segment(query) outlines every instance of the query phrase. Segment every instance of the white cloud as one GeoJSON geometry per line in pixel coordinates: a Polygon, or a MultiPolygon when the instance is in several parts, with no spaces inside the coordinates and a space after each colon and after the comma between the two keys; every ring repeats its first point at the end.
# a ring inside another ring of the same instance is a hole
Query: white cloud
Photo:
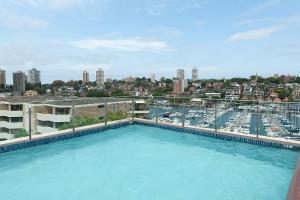
{"type": "Polygon", "coordinates": [[[300,16],[298,15],[293,15],[295,16],[290,16],[286,18],[278,19],[280,18],[274,19],[265,19],[245,20],[241,22],[243,23],[238,23],[243,25],[246,24],[258,22],[268,22],[277,21],[277,25],[270,26],[265,28],[255,29],[237,33],[234,34],[227,39],[228,42],[238,42],[248,40],[253,40],[264,39],[269,37],[274,33],[286,28],[287,28],[292,25],[296,25],[300,24],[300,16]]]}
{"type": "Polygon", "coordinates": [[[149,15],[156,16],[160,16],[164,15],[165,12],[168,5],[168,4],[167,0],[148,0],[146,3],[146,9],[149,15]]]}
{"type": "Polygon", "coordinates": [[[149,33],[159,34],[160,36],[164,35],[162,36],[171,37],[178,37],[183,35],[184,33],[183,31],[174,29],[169,27],[164,26],[160,26],[160,27],[153,28],[149,30],[149,33]]]}
{"type": "Polygon", "coordinates": [[[259,5],[258,5],[252,9],[252,12],[265,10],[266,9],[270,7],[274,6],[281,2],[283,0],[271,0],[267,1],[259,5]]]}
{"type": "Polygon", "coordinates": [[[30,17],[31,16],[22,16],[8,15],[6,16],[2,16],[0,20],[0,25],[5,26],[9,28],[18,29],[37,28],[43,28],[48,26],[49,24],[47,21],[30,17]]]}
{"type": "Polygon", "coordinates": [[[242,41],[253,40],[264,39],[269,37],[274,33],[279,31],[285,27],[281,26],[274,26],[272,27],[264,28],[260,29],[256,29],[243,32],[240,32],[235,34],[231,36],[226,40],[229,42],[238,42],[242,41]]]}
{"type": "Polygon", "coordinates": [[[139,51],[160,52],[169,49],[168,45],[164,42],[152,40],[148,40],[139,38],[134,38],[132,39],[119,39],[115,40],[95,39],[91,39],[79,41],[71,42],[71,44],[75,45],[75,46],[80,48],[94,50],[92,49],[103,48],[107,48],[116,50],[127,51],[139,51]]]}
{"type": "Polygon", "coordinates": [[[23,7],[28,6],[40,8],[45,7],[58,10],[67,8],[79,5],[83,3],[89,3],[93,1],[91,0],[7,0],[12,4],[17,6],[21,6],[23,7]]]}
{"type": "Polygon", "coordinates": [[[196,2],[190,5],[185,5],[179,8],[178,10],[181,12],[189,11],[190,10],[195,9],[204,8],[204,5],[202,3],[196,2]]]}

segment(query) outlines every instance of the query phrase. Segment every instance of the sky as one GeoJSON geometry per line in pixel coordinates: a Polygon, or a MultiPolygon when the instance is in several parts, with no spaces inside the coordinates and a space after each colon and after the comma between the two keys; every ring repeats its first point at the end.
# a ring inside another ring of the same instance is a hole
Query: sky
{"type": "Polygon", "coordinates": [[[81,79],[83,70],[89,71],[91,80],[95,80],[95,71],[100,67],[105,70],[105,78],[119,79],[129,76],[140,76],[149,77],[153,72],[157,79],[161,77],[174,77],[178,68],[185,69],[186,77],[190,79],[192,67],[198,67],[199,79],[212,78],[248,77],[256,73],[263,76],[278,74],[289,74],[300,75],[300,0],[149,0],[6,0],[0,2],[0,68],[7,70],[7,79],[10,84],[12,80],[12,72],[19,70],[26,72],[33,67],[40,69],[43,83],[59,80],[81,79]]]}

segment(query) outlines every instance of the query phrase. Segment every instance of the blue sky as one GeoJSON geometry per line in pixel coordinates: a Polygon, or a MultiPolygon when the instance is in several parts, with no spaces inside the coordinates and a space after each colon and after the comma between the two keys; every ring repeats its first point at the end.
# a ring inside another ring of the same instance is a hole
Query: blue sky
{"type": "Polygon", "coordinates": [[[18,70],[26,71],[32,67],[36,67],[42,71],[42,83],[60,79],[64,80],[81,79],[83,70],[89,71],[91,79],[95,80],[95,72],[98,67],[104,68],[106,78],[122,78],[130,75],[149,77],[152,72],[157,76],[174,77],[177,68],[185,68],[187,77],[191,76],[192,67],[198,67],[200,78],[209,78],[234,77],[238,76],[247,77],[256,73],[266,76],[277,73],[282,74],[293,74],[300,75],[300,0],[158,0],[8,0],[0,2],[0,68],[7,70],[7,79],[11,83],[12,72],[18,70]]]}

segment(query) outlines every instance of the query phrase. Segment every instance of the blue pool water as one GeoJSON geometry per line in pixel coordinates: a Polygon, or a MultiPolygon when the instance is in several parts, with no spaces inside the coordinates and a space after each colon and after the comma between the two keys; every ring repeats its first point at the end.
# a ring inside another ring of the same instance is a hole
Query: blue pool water
{"type": "Polygon", "coordinates": [[[0,154],[0,199],[7,200],[63,200],[67,199],[74,200],[97,200],[101,199],[110,200],[128,199],[133,200],[152,200],[156,199],[171,200],[181,199],[188,200],[200,199],[211,200],[278,200],[284,199],[287,192],[297,157],[297,152],[279,149],[275,149],[234,142],[220,140],[156,128],[137,125],[132,125],[116,129],[109,130],[101,133],[8,153],[0,154]]]}

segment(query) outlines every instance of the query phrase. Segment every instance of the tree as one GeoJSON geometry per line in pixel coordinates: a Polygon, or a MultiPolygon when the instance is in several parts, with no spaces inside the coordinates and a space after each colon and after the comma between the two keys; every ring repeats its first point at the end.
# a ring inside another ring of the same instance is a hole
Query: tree
{"type": "Polygon", "coordinates": [[[64,84],[64,81],[60,80],[55,80],[54,82],[53,80],[52,86],[56,88],[58,88],[64,86],[65,82],[64,84]]]}
{"type": "Polygon", "coordinates": [[[108,97],[109,95],[102,91],[93,90],[89,90],[87,93],[87,97],[108,97]]]}

